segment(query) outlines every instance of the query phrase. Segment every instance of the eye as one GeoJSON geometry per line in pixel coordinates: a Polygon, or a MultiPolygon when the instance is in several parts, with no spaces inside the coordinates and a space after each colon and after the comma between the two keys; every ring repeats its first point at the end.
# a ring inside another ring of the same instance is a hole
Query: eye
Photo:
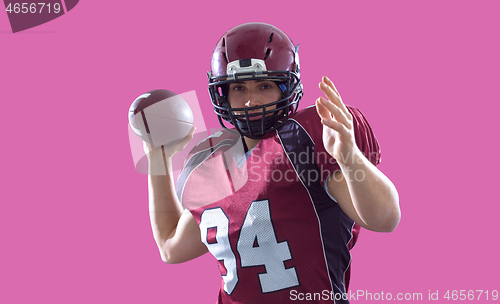
{"type": "Polygon", "coordinates": [[[245,88],[241,85],[234,85],[232,88],[233,91],[241,91],[245,88]]]}
{"type": "Polygon", "coordinates": [[[273,82],[268,82],[270,81],[262,83],[261,88],[261,89],[266,90],[274,89],[277,85],[273,82]]]}

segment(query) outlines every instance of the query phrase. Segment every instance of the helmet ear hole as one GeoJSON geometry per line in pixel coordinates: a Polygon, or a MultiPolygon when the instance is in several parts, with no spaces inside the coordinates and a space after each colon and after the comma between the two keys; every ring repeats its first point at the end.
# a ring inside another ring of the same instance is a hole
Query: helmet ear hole
{"type": "Polygon", "coordinates": [[[229,85],[225,84],[227,85],[224,85],[218,86],[218,89],[219,95],[225,97],[227,100],[229,88],[229,85]]]}
{"type": "Polygon", "coordinates": [[[220,105],[224,107],[229,106],[228,102],[226,97],[222,96],[219,96],[218,99],[220,105]]]}

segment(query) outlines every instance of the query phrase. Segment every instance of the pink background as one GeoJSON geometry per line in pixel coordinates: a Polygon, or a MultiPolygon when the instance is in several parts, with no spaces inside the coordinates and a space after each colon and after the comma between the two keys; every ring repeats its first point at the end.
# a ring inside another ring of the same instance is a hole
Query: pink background
{"type": "Polygon", "coordinates": [[[2,104],[2,152],[0,294],[0,303],[215,303],[220,278],[214,259],[207,255],[179,266],[162,263],[149,226],[146,176],[135,171],[129,144],[127,112],[131,102],[141,93],[161,87],[180,93],[196,90],[208,128],[219,127],[209,101],[206,74],[214,44],[226,30],[240,23],[255,21],[271,23],[285,31],[299,47],[305,93],[300,108],[311,105],[320,93],[317,84],[323,74],[334,80],[346,103],[360,108],[370,121],[383,150],[380,169],[392,179],[399,191],[403,219],[394,233],[382,234],[363,231],[353,253],[352,289],[378,293],[421,292],[427,299],[429,290],[442,296],[446,290],[499,290],[498,231],[498,151],[499,67],[499,1],[310,1],[302,3],[261,1],[216,3],[207,1],[107,1],[83,0],[70,13],[26,32],[11,34],[6,12],[0,12],[0,97],[2,104]]]}

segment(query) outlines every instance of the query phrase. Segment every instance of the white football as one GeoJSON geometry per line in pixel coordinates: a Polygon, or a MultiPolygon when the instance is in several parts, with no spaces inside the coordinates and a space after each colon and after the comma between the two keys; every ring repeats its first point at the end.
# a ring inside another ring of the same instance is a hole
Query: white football
{"type": "Polygon", "coordinates": [[[171,144],[181,140],[189,134],[193,124],[193,115],[191,109],[186,101],[179,95],[167,90],[160,89],[145,93],[136,98],[129,109],[129,123],[134,132],[143,140],[151,144],[155,147],[171,144]]]}

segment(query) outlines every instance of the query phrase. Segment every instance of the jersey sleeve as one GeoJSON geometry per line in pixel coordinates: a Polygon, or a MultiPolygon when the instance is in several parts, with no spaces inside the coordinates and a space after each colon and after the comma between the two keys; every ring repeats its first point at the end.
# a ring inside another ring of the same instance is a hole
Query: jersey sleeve
{"type": "MultiPolygon", "coordinates": [[[[314,148],[315,162],[321,171],[322,180],[325,180],[333,172],[341,169],[336,160],[328,154],[325,149],[322,136],[323,132],[323,126],[320,118],[316,111],[316,107],[313,106],[298,112],[293,118],[299,122],[304,127],[314,143],[314,148]]],[[[381,152],[379,144],[369,123],[366,118],[359,109],[350,106],[346,106],[353,117],[353,123],[356,143],[358,147],[368,160],[375,165],[379,164],[381,160],[381,152]]],[[[344,157],[352,157],[352,155],[347,155],[344,157]]]]}
{"type": "Polygon", "coordinates": [[[348,107],[349,110],[353,117],[355,136],[356,142],[358,147],[364,155],[368,160],[375,165],[379,164],[381,160],[381,152],[378,141],[375,136],[371,127],[366,118],[358,108],[348,107]]]}
{"type": "Polygon", "coordinates": [[[189,153],[186,159],[182,170],[177,179],[176,189],[178,198],[184,208],[191,210],[201,207],[216,201],[222,197],[229,195],[227,184],[229,183],[229,179],[225,178],[228,167],[221,156],[226,151],[235,145],[239,146],[241,139],[239,135],[226,132],[220,131],[213,134],[196,145],[189,153]],[[218,192],[213,190],[218,188],[218,192]],[[199,194],[204,192],[204,196],[199,194]],[[217,180],[213,177],[219,177],[217,180]]]}

